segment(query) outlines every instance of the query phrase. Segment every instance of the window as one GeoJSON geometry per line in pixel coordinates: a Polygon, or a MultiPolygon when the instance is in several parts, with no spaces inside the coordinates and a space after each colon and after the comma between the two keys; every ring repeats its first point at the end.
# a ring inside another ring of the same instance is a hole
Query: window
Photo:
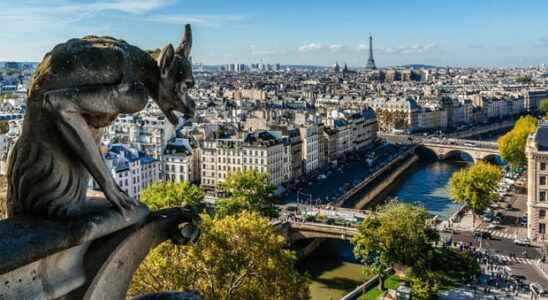
{"type": "Polygon", "coordinates": [[[546,163],[540,163],[540,170],[544,171],[545,169],[546,171],[546,163]]]}
{"type": "Polygon", "coordinates": [[[539,234],[545,234],[546,230],[546,225],[542,223],[539,223],[539,234]]]}
{"type": "Polygon", "coordinates": [[[540,179],[540,185],[546,185],[546,176],[541,176],[540,179]]]}
{"type": "Polygon", "coordinates": [[[542,209],[540,209],[539,212],[539,218],[540,218],[542,219],[546,217],[546,210],[542,209]]]}
{"type": "Polygon", "coordinates": [[[539,202],[543,202],[546,201],[546,192],[544,191],[540,191],[539,196],[539,202]]]}

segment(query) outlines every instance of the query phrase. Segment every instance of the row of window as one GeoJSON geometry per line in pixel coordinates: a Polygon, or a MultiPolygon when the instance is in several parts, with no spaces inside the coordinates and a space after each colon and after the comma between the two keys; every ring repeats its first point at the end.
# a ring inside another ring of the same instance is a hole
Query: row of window
{"type": "MultiPolygon", "coordinates": [[[[261,172],[267,172],[267,168],[265,167],[251,166],[244,166],[243,165],[243,170],[255,170],[261,172]]],[[[241,171],[242,169],[241,167],[229,167],[225,169],[223,165],[223,171],[230,173],[230,172],[234,172],[241,171]]],[[[204,170],[203,172],[202,170],[202,176],[207,177],[215,177],[216,172],[209,172],[204,170]]],[[[227,177],[223,174],[225,173],[217,172],[217,177],[219,178],[223,178],[227,177]]]]}
{"type": "Polygon", "coordinates": [[[178,177],[179,181],[188,181],[186,177],[184,175],[180,175],[178,176],[174,174],[168,175],[170,174],[166,175],[166,180],[176,181],[178,177]]]}
{"type": "Polygon", "coordinates": [[[184,172],[185,166],[181,165],[168,165],[167,167],[167,171],[178,172],[176,171],[180,172],[184,172]]]}
{"type": "MultiPolygon", "coordinates": [[[[262,150],[249,150],[249,153],[248,150],[244,149],[243,151],[243,155],[258,156],[266,156],[266,152],[268,151],[262,150]]],[[[221,149],[217,151],[219,155],[239,156],[241,155],[239,152],[231,150],[225,150],[221,149]]]]}

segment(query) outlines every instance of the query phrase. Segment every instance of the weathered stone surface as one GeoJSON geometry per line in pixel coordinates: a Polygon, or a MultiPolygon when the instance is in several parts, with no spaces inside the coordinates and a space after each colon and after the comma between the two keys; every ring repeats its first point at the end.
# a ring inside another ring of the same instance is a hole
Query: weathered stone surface
{"type": "Polygon", "coordinates": [[[51,299],[80,300],[125,299],[126,292],[136,269],[150,250],[163,241],[175,238],[183,243],[191,242],[197,235],[197,227],[191,225],[197,217],[189,208],[171,208],[149,214],[145,207],[140,207],[133,213],[127,215],[130,219],[127,223],[113,211],[105,211],[98,215],[89,216],[80,221],[76,220],[67,222],[36,220],[18,217],[18,221],[0,222],[0,233],[8,236],[7,242],[17,240],[17,235],[30,236],[14,245],[7,243],[0,243],[1,262],[0,283],[0,299],[51,299]],[[110,228],[117,231],[110,233],[106,232],[101,228],[110,228]],[[2,230],[10,232],[5,234],[2,230]]]}
{"type": "Polygon", "coordinates": [[[145,206],[136,206],[134,210],[128,211],[124,217],[114,210],[103,210],[96,214],[84,215],[76,219],[60,221],[25,216],[7,219],[0,221],[0,263],[0,274],[5,273],[32,262],[58,252],[99,238],[120,230],[138,222],[144,221],[149,211],[145,206]]]}
{"type": "MultiPolygon", "coordinates": [[[[179,224],[192,224],[197,217],[193,215],[190,209],[173,208],[163,210],[150,214],[144,223],[138,226],[133,226],[97,240],[90,245],[85,258],[84,266],[88,280],[84,286],[68,295],[66,300],[77,299],[91,300],[110,299],[124,299],[131,280],[135,271],[151,249],[164,241],[178,236],[187,243],[192,242],[191,237],[197,236],[191,232],[187,237],[181,236],[179,224]]],[[[194,231],[199,230],[194,226],[194,231]]]]}

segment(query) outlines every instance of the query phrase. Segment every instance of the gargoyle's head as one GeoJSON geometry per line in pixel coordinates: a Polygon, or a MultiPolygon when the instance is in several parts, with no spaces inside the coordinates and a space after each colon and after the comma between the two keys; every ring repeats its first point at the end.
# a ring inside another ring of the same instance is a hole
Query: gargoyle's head
{"type": "Polygon", "coordinates": [[[178,118],[173,111],[177,111],[183,114],[185,118],[194,117],[195,104],[192,98],[188,95],[187,91],[194,86],[194,80],[192,72],[192,65],[190,61],[190,54],[192,43],[192,37],[191,28],[188,23],[185,27],[185,32],[181,43],[176,49],[170,44],[165,47],[161,52],[158,61],[160,71],[159,94],[157,103],[162,111],[173,125],[178,125],[178,118]]]}

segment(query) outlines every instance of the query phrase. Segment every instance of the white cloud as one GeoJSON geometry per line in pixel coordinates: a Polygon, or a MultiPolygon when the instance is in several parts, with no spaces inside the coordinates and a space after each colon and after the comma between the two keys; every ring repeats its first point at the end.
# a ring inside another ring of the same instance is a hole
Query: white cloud
{"type": "Polygon", "coordinates": [[[369,49],[369,45],[364,44],[360,44],[357,46],[357,50],[360,51],[367,50],[369,49]]]}
{"type": "MultiPolygon", "coordinates": [[[[398,47],[374,48],[373,50],[375,53],[386,54],[404,55],[409,54],[417,54],[424,53],[430,51],[439,47],[437,43],[431,42],[422,44],[418,43],[411,45],[400,46],[398,47]]],[[[369,45],[365,44],[361,44],[357,46],[357,51],[369,51],[369,45]]]]}
{"type": "Polygon", "coordinates": [[[310,43],[300,46],[297,50],[300,52],[309,52],[321,50],[326,50],[337,51],[343,48],[344,48],[344,46],[339,44],[326,44],[314,43],[310,43]]]}
{"type": "Polygon", "coordinates": [[[120,14],[115,16],[118,18],[137,19],[141,21],[160,22],[164,23],[177,24],[193,23],[199,25],[215,27],[228,22],[243,20],[246,17],[237,15],[198,15],[166,14],[158,13],[158,10],[167,7],[175,2],[175,0],[102,0],[104,1],[86,3],[63,0],[52,0],[46,4],[42,2],[33,2],[25,1],[12,5],[4,5],[0,3],[0,20],[2,21],[22,23],[22,25],[35,24],[61,24],[74,23],[94,16],[100,13],[111,12],[120,14]]]}
{"type": "Polygon", "coordinates": [[[54,9],[60,12],[73,13],[94,13],[106,11],[115,11],[134,14],[142,14],[164,7],[175,2],[172,0],[112,0],[108,1],[101,1],[89,3],[69,3],[61,4],[54,9]]]}
{"type": "Polygon", "coordinates": [[[167,23],[174,24],[184,24],[189,23],[203,25],[203,26],[218,27],[228,22],[233,22],[245,20],[245,16],[235,15],[180,15],[158,14],[154,14],[144,18],[143,20],[148,21],[167,23]]]}
{"type": "Polygon", "coordinates": [[[323,46],[320,44],[313,43],[309,43],[299,47],[298,50],[300,52],[306,52],[313,51],[317,50],[322,49],[323,46]]]}

